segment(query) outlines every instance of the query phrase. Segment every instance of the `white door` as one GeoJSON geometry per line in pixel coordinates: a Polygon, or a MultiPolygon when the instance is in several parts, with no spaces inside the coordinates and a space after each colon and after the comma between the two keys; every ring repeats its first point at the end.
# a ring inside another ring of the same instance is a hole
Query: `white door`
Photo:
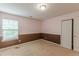
{"type": "Polygon", "coordinates": [[[72,49],[72,20],[64,20],[63,22],[62,20],[62,25],[61,30],[62,28],[61,33],[61,46],[66,47],[64,48],[72,49]]]}
{"type": "Polygon", "coordinates": [[[74,50],[79,51],[79,17],[76,17],[74,20],[74,50]]]}

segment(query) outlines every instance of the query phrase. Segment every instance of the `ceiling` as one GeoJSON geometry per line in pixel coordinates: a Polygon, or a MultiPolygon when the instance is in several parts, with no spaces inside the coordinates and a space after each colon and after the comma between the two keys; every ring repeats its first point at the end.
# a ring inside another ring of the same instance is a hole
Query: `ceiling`
{"type": "Polygon", "coordinates": [[[0,3],[0,11],[7,12],[7,13],[11,13],[12,14],[23,16],[30,18],[30,17],[34,19],[45,20],[45,19],[48,19],[53,17],[60,16],[60,15],[67,14],[67,13],[71,13],[71,12],[79,11],[79,4],[78,3],[48,3],[47,6],[46,10],[43,11],[38,8],[39,3],[0,3]],[[32,16],[32,17],[31,17],[32,16]]]}

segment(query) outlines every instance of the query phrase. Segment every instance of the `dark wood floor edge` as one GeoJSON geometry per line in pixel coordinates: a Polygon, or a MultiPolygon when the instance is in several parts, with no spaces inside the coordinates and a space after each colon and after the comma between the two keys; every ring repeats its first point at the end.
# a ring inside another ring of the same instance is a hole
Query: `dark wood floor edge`
{"type": "Polygon", "coordinates": [[[21,35],[28,35],[37,34],[41,34],[39,33],[28,33],[30,34],[26,33],[28,34],[18,34],[21,35]]]}
{"type": "Polygon", "coordinates": [[[42,38],[49,41],[54,42],[58,44],[62,43],[60,41],[60,36],[62,35],[57,34],[53,34],[45,33],[41,33],[41,38],[42,38]]]}
{"type": "Polygon", "coordinates": [[[60,41],[60,36],[55,34],[42,33],[34,33],[30,34],[23,34],[19,35],[19,39],[17,40],[18,39],[9,41],[1,42],[0,40],[0,48],[9,47],[10,46],[19,44],[32,41],[34,40],[43,39],[48,40],[52,42],[58,43],[59,45],[60,41]],[[20,40],[20,41],[19,42],[19,40],[20,40]]]}
{"type": "Polygon", "coordinates": [[[8,41],[3,41],[5,42],[0,41],[0,48],[9,47],[10,46],[19,44],[32,41],[35,40],[40,39],[41,35],[40,37],[40,33],[33,33],[31,34],[23,34],[19,35],[19,39],[12,40],[8,41]]]}
{"type": "Polygon", "coordinates": [[[55,35],[59,35],[60,36],[62,34],[57,34],[45,33],[39,33],[42,34],[46,34],[55,35]]]}

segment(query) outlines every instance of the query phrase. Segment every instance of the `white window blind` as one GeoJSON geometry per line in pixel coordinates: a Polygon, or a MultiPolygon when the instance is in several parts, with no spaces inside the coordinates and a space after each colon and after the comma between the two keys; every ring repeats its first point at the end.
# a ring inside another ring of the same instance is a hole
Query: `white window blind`
{"type": "Polygon", "coordinates": [[[18,39],[18,21],[14,20],[3,19],[2,22],[2,28],[3,40],[1,41],[7,41],[11,40],[18,39]]]}

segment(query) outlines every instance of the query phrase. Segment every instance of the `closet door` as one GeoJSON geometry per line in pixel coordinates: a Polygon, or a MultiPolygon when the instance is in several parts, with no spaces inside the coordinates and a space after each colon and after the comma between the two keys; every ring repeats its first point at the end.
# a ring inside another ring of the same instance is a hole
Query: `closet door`
{"type": "Polygon", "coordinates": [[[74,50],[79,51],[79,17],[76,17],[74,20],[74,50]]]}
{"type": "Polygon", "coordinates": [[[73,35],[72,30],[72,20],[70,19],[71,20],[66,20],[62,21],[62,25],[61,30],[62,28],[61,33],[61,46],[66,47],[64,48],[72,49],[72,44],[73,46],[72,42],[73,44],[72,39],[72,33],[73,35]]]}

